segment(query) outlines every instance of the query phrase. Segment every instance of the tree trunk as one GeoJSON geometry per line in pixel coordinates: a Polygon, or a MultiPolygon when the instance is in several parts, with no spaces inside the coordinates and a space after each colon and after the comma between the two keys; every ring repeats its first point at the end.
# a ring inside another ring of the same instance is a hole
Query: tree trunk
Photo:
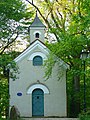
{"type": "Polygon", "coordinates": [[[70,109],[71,113],[70,111],[70,117],[77,117],[80,112],[80,100],[79,96],[80,90],[80,76],[76,74],[75,74],[73,78],[72,89],[71,100],[70,109]]]}

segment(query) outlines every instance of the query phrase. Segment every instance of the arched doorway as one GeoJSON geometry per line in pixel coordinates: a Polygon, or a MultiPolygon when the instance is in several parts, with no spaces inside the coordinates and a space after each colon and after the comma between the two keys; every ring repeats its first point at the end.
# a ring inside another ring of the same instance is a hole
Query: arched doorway
{"type": "Polygon", "coordinates": [[[32,116],[44,116],[44,94],[43,90],[39,89],[35,89],[34,91],[33,89],[32,96],[32,116]]]}

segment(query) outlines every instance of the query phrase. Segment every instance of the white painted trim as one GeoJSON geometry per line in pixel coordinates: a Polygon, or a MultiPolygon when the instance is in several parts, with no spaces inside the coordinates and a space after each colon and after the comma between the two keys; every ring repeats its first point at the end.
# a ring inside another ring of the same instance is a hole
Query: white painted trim
{"type": "MultiPolygon", "coordinates": [[[[32,44],[30,44],[32,45],[28,48],[16,58],[13,60],[16,62],[18,62],[29,53],[34,49],[37,47],[39,47],[40,50],[47,55],[49,55],[49,51],[50,52],[48,48],[43,44],[39,41],[38,40],[36,41],[32,44]]],[[[69,65],[63,61],[64,63],[65,68],[68,69],[69,69],[69,65]]],[[[61,61],[62,61],[62,60],[61,59],[61,61]]]]}
{"type": "Polygon", "coordinates": [[[13,60],[16,62],[20,61],[20,60],[34,49],[37,47],[37,46],[47,54],[49,54],[49,49],[39,41],[38,40],[34,43],[22,53],[16,58],[13,60]]]}
{"type": "Polygon", "coordinates": [[[42,89],[44,93],[45,94],[49,94],[50,93],[48,89],[45,85],[39,84],[35,84],[31,86],[30,86],[28,90],[27,89],[27,94],[32,94],[33,90],[38,89],[42,89]]]}
{"type": "Polygon", "coordinates": [[[32,34],[36,35],[34,34],[39,33],[41,36],[41,32],[40,31],[36,31],[32,34]]]}
{"type": "Polygon", "coordinates": [[[30,56],[28,60],[34,60],[32,59],[36,56],[41,56],[43,59],[44,60],[48,59],[47,58],[47,56],[41,52],[36,52],[34,53],[30,56]]]}

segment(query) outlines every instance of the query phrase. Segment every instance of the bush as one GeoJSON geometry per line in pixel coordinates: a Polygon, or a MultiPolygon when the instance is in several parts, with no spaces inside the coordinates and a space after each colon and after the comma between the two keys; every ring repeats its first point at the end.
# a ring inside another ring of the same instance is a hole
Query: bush
{"type": "Polygon", "coordinates": [[[79,115],[79,119],[82,120],[90,120],[90,111],[86,111],[88,112],[83,112],[79,115]]]}

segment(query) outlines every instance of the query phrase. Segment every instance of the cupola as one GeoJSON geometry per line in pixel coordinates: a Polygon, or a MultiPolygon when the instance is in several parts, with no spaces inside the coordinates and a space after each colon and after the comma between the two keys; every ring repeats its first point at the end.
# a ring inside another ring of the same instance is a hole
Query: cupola
{"type": "Polygon", "coordinates": [[[36,14],[35,18],[33,22],[30,26],[29,28],[30,34],[30,43],[31,43],[36,40],[38,39],[39,40],[43,42],[44,42],[45,29],[45,25],[42,23],[37,14],[37,11],[36,14]]]}

